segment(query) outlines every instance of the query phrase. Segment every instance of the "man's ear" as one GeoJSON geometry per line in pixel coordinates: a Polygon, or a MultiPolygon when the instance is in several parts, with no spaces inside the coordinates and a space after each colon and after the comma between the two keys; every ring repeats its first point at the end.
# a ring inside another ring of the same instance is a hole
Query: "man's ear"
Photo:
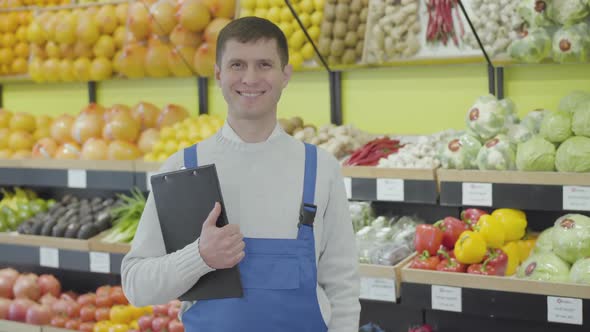
{"type": "Polygon", "coordinates": [[[215,78],[216,82],[219,87],[221,86],[220,79],[220,68],[216,63],[214,66],[215,74],[215,78]]]}
{"type": "Polygon", "coordinates": [[[287,64],[284,68],[283,71],[284,77],[283,88],[286,88],[290,79],[292,75],[293,70],[293,66],[291,64],[287,64]]]}

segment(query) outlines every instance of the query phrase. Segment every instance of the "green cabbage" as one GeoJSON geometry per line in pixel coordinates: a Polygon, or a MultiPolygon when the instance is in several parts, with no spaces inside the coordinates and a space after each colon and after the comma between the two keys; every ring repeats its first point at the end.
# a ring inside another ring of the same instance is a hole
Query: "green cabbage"
{"type": "Polygon", "coordinates": [[[531,26],[538,26],[540,27],[553,25],[553,23],[549,17],[548,18],[547,11],[549,6],[548,1],[526,0],[521,0],[517,8],[517,13],[531,26]]]}
{"type": "Polygon", "coordinates": [[[506,115],[506,110],[500,102],[493,95],[485,95],[487,96],[480,97],[470,109],[466,116],[467,127],[473,132],[483,141],[490,139],[500,133],[505,129],[506,115]]]}
{"type": "Polygon", "coordinates": [[[514,149],[508,137],[504,135],[499,135],[494,138],[486,142],[479,151],[477,158],[477,165],[480,170],[511,170],[515,168],[515,158],[516,158],[514,149]]]}
{"type": "Polygon", "coordinates": [[[584,258],[586,259],[581,259],[576,262],[572,267],[570,271],[570,281],[574,283],[590,285],[590,258],[584,258]]]}
{"type": "MultiPolygon", "coordinates": [[[[575,111],[573,115],[572,122],[572,130],[576,136],[583,136],[590,137],[590,110],[584,110],[580,109],[575,111]]],[[[590,106],[590,104],[587,105],[590,106]]]]}
{"type": "Polygon", "coordinates": [[[546,139],[550,142],[555,143],[560,143],[566,140],[572,136],[572,117],[570,113],[564,112],[552,112],[545,116],[541,124],[540,135],[546,139]]]}
{"type": "Polygon", "coordinates": [[[545,116],[551,112],[549,110],[541,109],[535,109],[527,114],[522,120],[521,124],[528,128],[534,135],[539,134],[540,130],[541,124],[545,116]]]}
{"type": "Polygon", "coordinates": [[[583,258],[590,257],[590,218],[579,214],[568,214],[561,217],[555,222],[554,229],[552,233],[553,247],[553,252],[567,262],[574,263],[578,260],[583,258]]]}
{"type": "Polygon", "coordinates": [[[557,150],[556,155],[556,167],[559,172],[590,172],[590,138],[579,136],[574,136],[562,143],[557,150]]]}
{"type": "Polygon", "coordinates": [[[547,14],[550,19],[555,22],[564,25],[571,25],[582,21],[589,15],[588,0],[551,0],[548,4],[547,10],[547,14]]]}
{"type": "Polygon", "coordinates": [[[533,250],[534,253],[545,253],[552,252],[553,248],[553,239],[552,237],[553,227],[550,227],[542,232],[537,239],[533,250]]]}
{"type": "Polygon", "coordinates": [[[535,136],[535,137],[526,142],[519,144],[518,146],[516,158],[516,166],[518,170],[525,171],[555,171],[555,159],[556,149],[554,145],[539,136],[535,136]]]}
{"type": "Polygon", "coordinates": [[[459,137],[451,139],[446,145],[442,146],[442,151],[438,154],[443,168],[458,169],[475,169],[477,166],[475,162],[477,155],[481,147],[481,144],[477,138],[469,134],[465,134],[459,137]]]}
{"type": "Polygon", "coordinates": [[[509,47],[508,51],[511,57],[512,58],[520,62],[529,63],[539,63],[544,59],[551,55],[552,41],[550,34],[544,28],[534,28],[529,30],[519,39],[514,40],[509,47]]]}
{"type": "Polygon", "coordinates": [[[517,278],[542,281],[565,282],[569,280],[570,265],[555,254],[550,252],[544,253],[535,253],[530,256],[519,267],[517,271],[517,278]]]}
{"type": "Polygon", "coordinates": [[[577,63],[586,62],[589,60],[590,46],[590,39],[588,35],[588,25],[585,23],[581,23],[574,26],[563,27],[553,35],[552,52],[554,61],[561,63],[577,63]]]}
{"type": "Polygon", "coordinates": [[[505,98],[499,101],[500,105],[505,112],[506,121],[506,125],[509,125],[518,124],[520,121],[517,114],[517,111],[515,103],[509,98],[505,98]]]}
{"type": "Polygon", "coordinates": [[[574,91],[561,99],[560,101],[558,110],[561,111],[573,113],[581,107],[586,105],[590,105],[590,92],[582,91],[574,91]]]}
{"type": "Polygon", "coordinates": [[[507,135],[511,141],[512,143],[517,145],[521,143],[523,143],[529,140],[534,136],[532,131],[528,128],[525,126],[521,124],[514,124],[508,126],[508,130],[507,135]]]}

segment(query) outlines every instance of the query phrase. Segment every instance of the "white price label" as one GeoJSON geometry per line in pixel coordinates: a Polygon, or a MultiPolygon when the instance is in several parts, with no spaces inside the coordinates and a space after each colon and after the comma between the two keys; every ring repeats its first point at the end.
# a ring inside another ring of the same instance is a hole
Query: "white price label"
{"type": "Polygon", "coordinates": [[[352,198],[352,180],[350,177],[346,177],[344,178],[344,182],[347,198],[350,199],[352,198]]]}
{"type": "Polygon", "coordinates": [[[90,252],[90,271],[92,272],[105,273],[110,273],[110,256],[108,253],[96,252],[90,252]]]}
{"type": "Polygon", "coordinates": [[[462,204],[469,206],[492,206],[493,201],[492,188],[492,183],[462,183],[462,204]]]}
{"type": "Polygon", "coordinates": [[[590,211],[590,187],[578,186],[563,186],[563,210],[590,211]]]}
{"type": "Polygon", "coordinates": [[[404,180],[400,179],[377,179],[377,200],[382,201],[404,201],[404,180]]]}
{"type": "Polygon", "coordinates": [[[394,279],[376,278],[363,277],[361,280],[361,293],[360,297],[364,299],[391,302],[396,302],[396,284],[394,279]]]}
{"type": "Polygon", "coordinates": [[[151,186],[151,177],[156,174],[158,174],[155,172],[147,172],[146,175],[146,185],[147,191],[151,191],[152,187],[151,186]]]}
{"type": "Polygon", "coordinates": [[[578,299],[547,296],[547,305],[548,321],[551,322],[571,324],[579,325],[583,325],[583,304],[582,299],[578,299]]]}
{"type": "Polygon", "coordinates": [[[431,293],[432,309],[435,310],[439,310],[457,312],[462,312],[462,288],[432,285],[431,293]]]}
{"type": "Polygon", "coordinates": [[[69,170],[68,171],[68,187],[71,188],[86,188],[87,186],[87,174],[85,170],[81,170],[71,169],[69,170]]]}
{"type": "Polygon", "coordinates": [[[45,267],[58,268],[59,268],[59,253],[58,249],[54,248],[40,247],[40,265],[45,267]]]}

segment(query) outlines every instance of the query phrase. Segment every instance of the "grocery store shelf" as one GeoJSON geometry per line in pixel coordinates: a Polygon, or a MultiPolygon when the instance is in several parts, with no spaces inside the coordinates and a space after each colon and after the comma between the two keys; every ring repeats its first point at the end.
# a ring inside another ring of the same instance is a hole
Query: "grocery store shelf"
{"type": "Polygon", "coordinates": [[[90,249],[88,240],[83,240],[66,238],[19,234],[12,232],[13,233],[0,232],[0,244],[6,244],[28,246],[32,245],[62,249],[83,251],[87,251],[90,249]]]}
{"type": "Polygon", "coordinates": [[[438,196],[436,179],[434,169],[399,169],[368,167],[344,167],[341,172],[345,178],[345,182],[350,200],[382,201],[436,204],[438,196]]]}
{"type": "Polygon", "coordinates": [[[103,238],[111,231],[107,230],[96,236],[88,240],[89,242],[89,248],[91,251],[111,253],[121,254],[125,254],[130,251],[131,246],[130,244],[122,243],[110,243],[102,242],[102,238],[103,238]]]}
{"type": "Polygon", "coordinates": [[[0,332],[41,332],[43,327],[34,325],[16,322],[5,320],[1,320],[0,318],[0,332]]]}
{"type": "Polygon", "coordinates": [[[437,173],[440,189],[440,205],[451,206],[499,206],[533,210],[550,211],[573,210],[588,211],[590,207],[590,198],[586,192],[590,183],[590,174],[586,173],[535,172],[505,171],[448,170],[439,169],[437,173]],[[487,186],[483,186],[479,184],[492,184],[487,186]],[[473,184],[475,184],[475,188],[470,188],[473,184]]]}

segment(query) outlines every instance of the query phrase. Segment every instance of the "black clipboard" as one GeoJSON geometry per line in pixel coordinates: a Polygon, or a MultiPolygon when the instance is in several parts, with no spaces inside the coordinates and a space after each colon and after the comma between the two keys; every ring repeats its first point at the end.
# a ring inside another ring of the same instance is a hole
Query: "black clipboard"
{"type": "MultiPolygon", "coordinates": [[[[216,226],[221,227],[228,224],[227,216],[224,205],[218,176],[215,165],[204,165],[198,168],[186,169],[158,174],[151,177],[152,193],[155,201],[161,229],[167,253],[172,253],[195,241],[200,236],[202,225],[213,208],[216,201],[220,202],[222,210],[216,226]]],[[[191,301],[213,299],[243,297],[243,291],[238,266],[232,268],[213,271],[205,275],[189,290],[178,299],[184,301],[191,301]]]]}

